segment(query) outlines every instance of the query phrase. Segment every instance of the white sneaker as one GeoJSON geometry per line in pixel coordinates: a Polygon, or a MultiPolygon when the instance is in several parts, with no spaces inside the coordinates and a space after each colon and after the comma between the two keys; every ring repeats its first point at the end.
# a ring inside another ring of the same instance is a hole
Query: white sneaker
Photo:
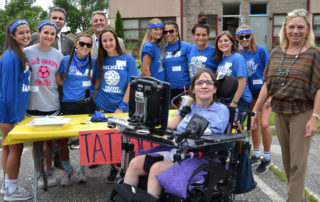
{"type": "MultiPolygon", "coordinates": [[[[56,186],[57,184],[57,180],[55,176],[54,175],[52,170],[48,170],[50,171],[46,171],[47,183],[47,187],[49,187],[56,186]]],[[[44,188],[44,183],[43,176],[41,175],[38,182],[38,187],[40,188],[44,188]]]]}
{"type": "Polygon", "coordinates": [[[79,169],[77,172],[77,182],[80,183],[85,183],[87,180],[86,176],[85,171],[84,169],[79,169]]]}
{"type": "Polygon", "coordinates": [[[2,183],[0,191],[1,194],[5,194],[6,190],[5,185],[5,183],[2,183]]]}
{"type": "Polygon", "coordinates": [[[71,171],[66,171],[65,169],[63,176],[61,178],[61,182],[60,180],[61,186],[70,186],[72,182],[71,180],[73,172],[73,167],[71,171]]]}
{"type": "Polygon", "coordinates": [[[19,186],[18,185],[16,189],[13,193],[9,193],[8,189],[6,189],[6,192],[4,198],[5,201],[17,201],[28,200],[33,198],[33,194],[27,191],[23,188],[19,186]]]}

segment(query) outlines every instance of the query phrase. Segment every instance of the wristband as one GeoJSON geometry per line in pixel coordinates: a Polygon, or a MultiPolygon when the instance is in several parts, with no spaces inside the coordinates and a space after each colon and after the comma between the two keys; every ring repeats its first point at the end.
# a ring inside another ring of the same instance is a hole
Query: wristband
{"type": "Polygon", "coordinates": [[[238,101],[237,103],[234,99],[232,99],[232,103],[236,105],[238,105],[238,101]]]}
{"type": "Polygon", "coordinates": [[[122,101],[118,107],[118,109],[122,110],[120,111],[125,111],[128,106],[128,103],[127,103],[123,101],[122,101]]]}
{"type": "Polygon", "coordinates": [[[319,114],[312,113],[314,114],[311,115],[317,118],[317,120],[319,120],[320,116],[319,114]]]}

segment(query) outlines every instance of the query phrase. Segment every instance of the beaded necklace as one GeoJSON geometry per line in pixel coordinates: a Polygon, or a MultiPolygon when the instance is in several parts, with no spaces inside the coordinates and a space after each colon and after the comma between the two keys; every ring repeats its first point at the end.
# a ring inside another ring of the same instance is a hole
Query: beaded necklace
{"type": "MultiPolygon", "coordinates": [[[[299,58],[301,51],[304,46],[302,46],[299,51],[297,55],[294,58],[291,63],[289,67],[286,71],[283,71],[284,60],[286,56],[286,53],[287,49],[285,49],[284,54],[283,58],[282,56],[281,66],[278,70],[278,80],[280,80],[280,76],[284,75],[285,77],[284,81],[285,80],[287,80],[288,75],[292,67],[295,63],[298,58],[299,58]]],[[[281,84],[283,87],[284,83],[284,82],[282,82],[281,84]]]]}

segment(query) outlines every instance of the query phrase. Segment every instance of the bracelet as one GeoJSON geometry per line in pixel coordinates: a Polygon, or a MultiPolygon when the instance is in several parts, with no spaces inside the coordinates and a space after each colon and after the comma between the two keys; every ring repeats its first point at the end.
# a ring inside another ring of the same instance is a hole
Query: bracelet
{"type": "Polygon", "coordinates": [[[128,103],[124,102],[123,100],[118,107],[118,109],[119,109],[124,112],[128,106],[128,103]]]}
{"type": "Polygon", "coordinates": [[[232,103],[236,105],[238,105],[238,101],[237,103],[234,99],[232,99],[232,103]]]}
{"type": "Polygon", "coordinates": [[[319,114],[312,113],[314,114],[311,115],[317,118],[317,120],[319,120],[320,116],[319,114]]]}

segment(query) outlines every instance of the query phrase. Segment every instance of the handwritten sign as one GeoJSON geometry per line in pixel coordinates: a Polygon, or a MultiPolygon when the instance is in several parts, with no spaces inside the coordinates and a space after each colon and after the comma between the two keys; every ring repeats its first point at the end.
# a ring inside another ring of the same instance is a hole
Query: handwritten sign
{"type": "MultiPolygon", "coordinates": [[[[121,134],[118,130],[114,129],[112,130],[105,130],[87,131],[83,131],[79,132],[80,156],[80,161],[81,165],[105,164],[116,163],[121,163],[121,153],[122,141],[121,134]]],[[[141,140],[130,138],[127,139],[134,144],[134,150],[136,155],[137,151],[138,150],[154,148],[157,144],[152,143],[141,140]]]]}

